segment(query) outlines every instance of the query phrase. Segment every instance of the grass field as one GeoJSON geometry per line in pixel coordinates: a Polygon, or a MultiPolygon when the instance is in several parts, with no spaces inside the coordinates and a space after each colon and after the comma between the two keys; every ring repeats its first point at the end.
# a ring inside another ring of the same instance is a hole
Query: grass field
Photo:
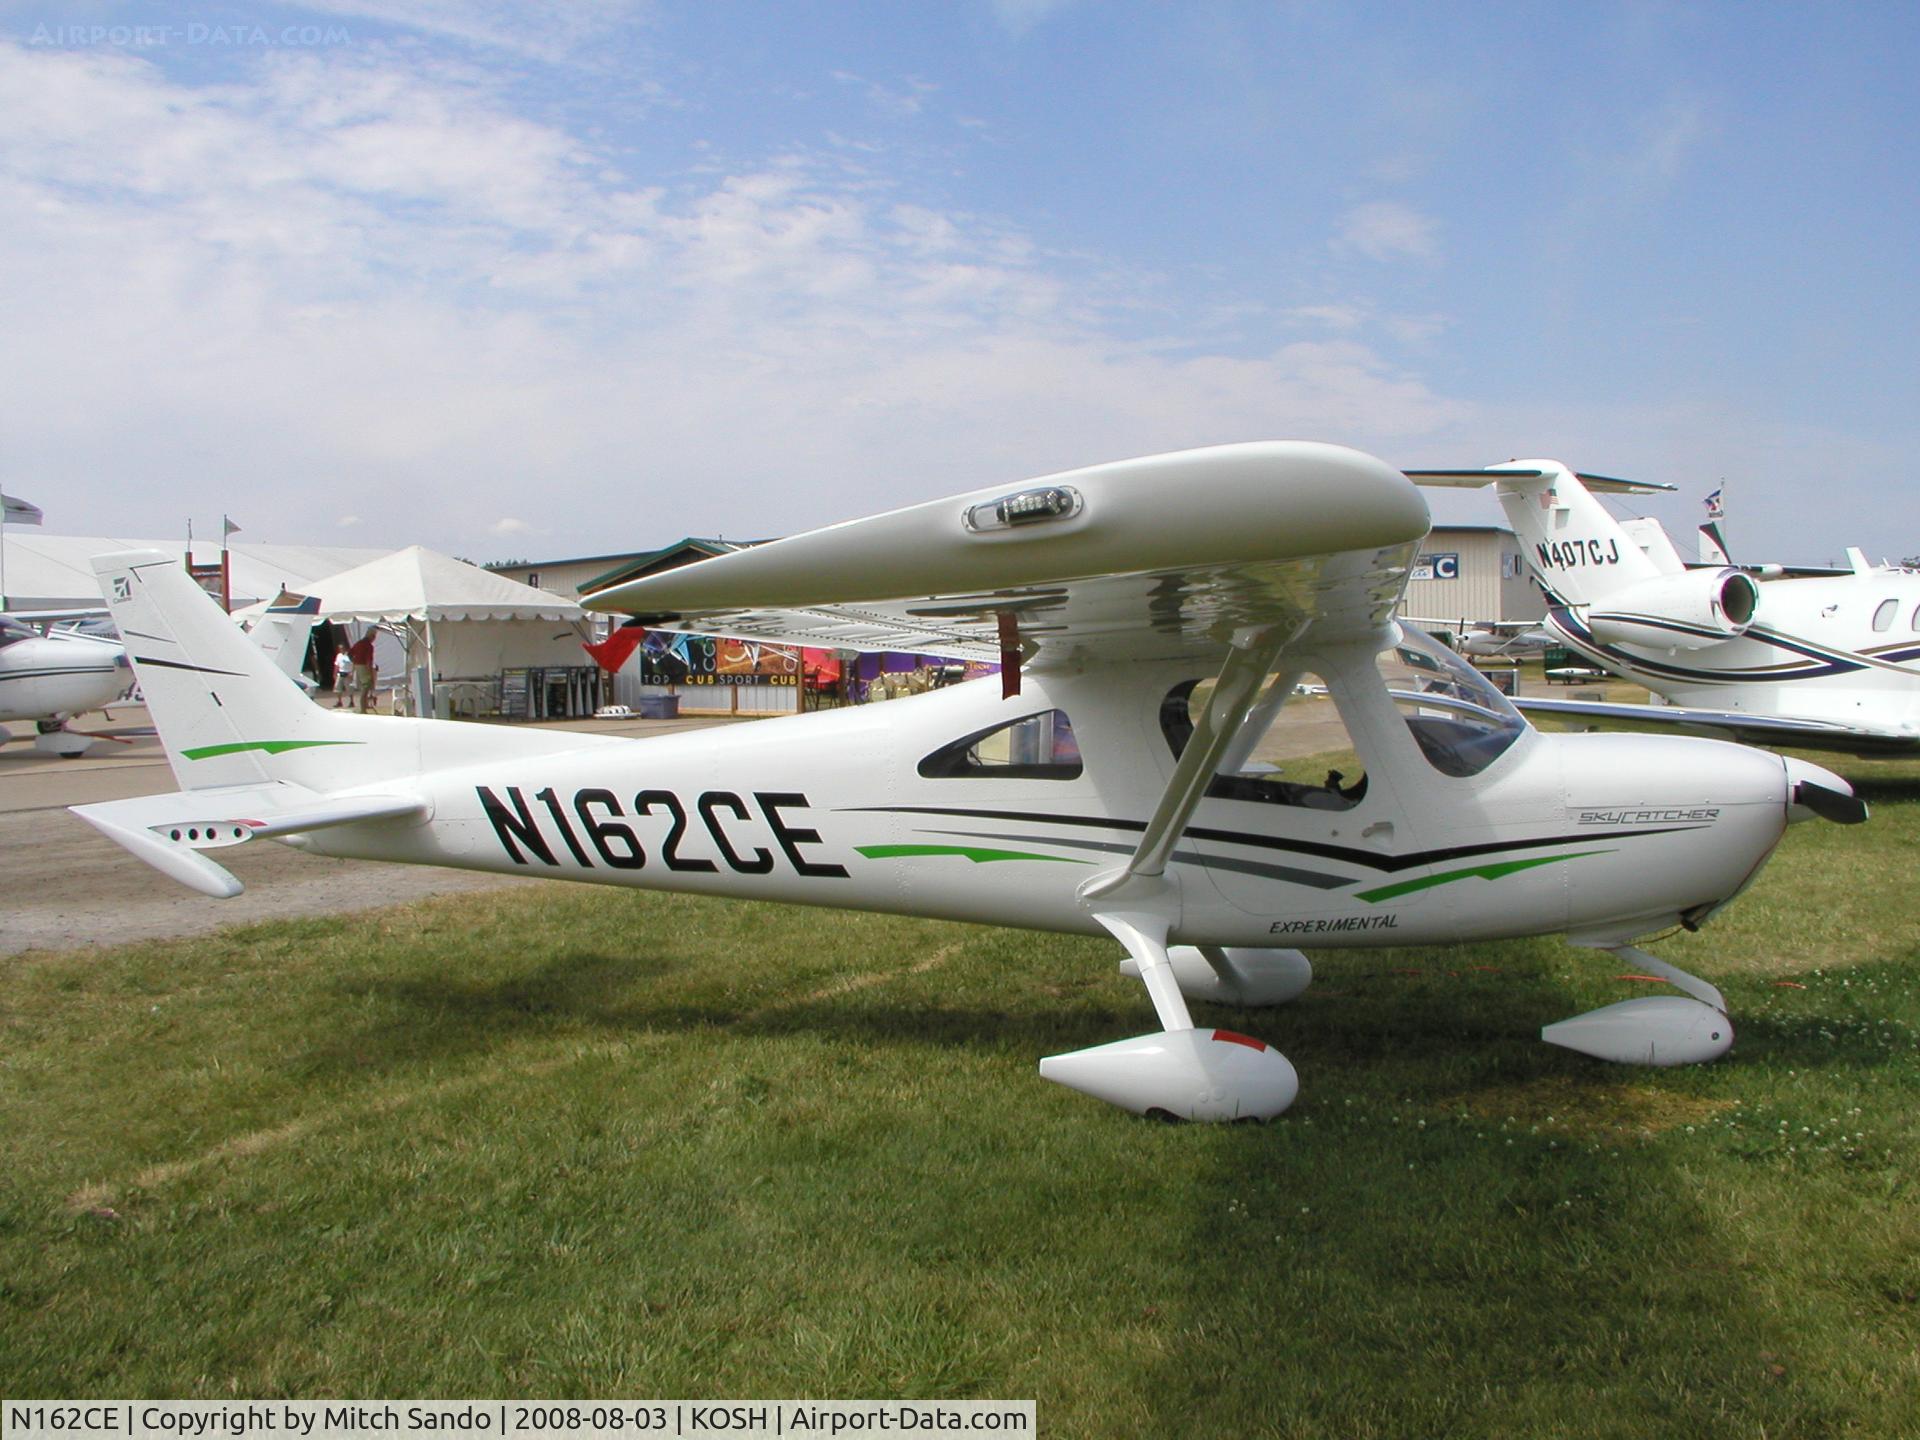
{"type": "Polygon", "coordinates": [[[1110,944],[942,924],[548,886],[451,899],[345,920],[262,925],[203,940],[0,961],[0,1391],[11,1396],[1033,1396],[1050,1435],[1887,1437],[1920,1434],[1920,918],[1910,886],[1920,837],[1920,765],[1845,765],[1877,807],[1869,826],[1797,825],[1757,888],[1707,930],[1657,947],[1728,992],[1740,1040],[1720,1065],[1659,1073],[1609,1067],[1538,1043],[1539,1025],[1635,992],[1602,959],[1544,941],[1445,951],[1325,952],[1309,995],[1281,1011],[1208,1015],[1278,1043],[1303,1076],[1299,1104],[1267,1127],[1156,1126],[1037,1079],[1037,1057],[1151,1029],[1151,1008],[1110,944]]]}

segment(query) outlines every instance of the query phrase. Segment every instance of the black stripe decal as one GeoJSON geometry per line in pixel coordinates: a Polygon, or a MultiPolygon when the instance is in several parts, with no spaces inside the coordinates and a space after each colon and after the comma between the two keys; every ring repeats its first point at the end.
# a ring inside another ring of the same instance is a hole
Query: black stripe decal
{"type": "MultiPolygon", "coordinates": [[[[1702,829],[1705,825],[1678,825],[1650,829],[1592,830],[1532,839],[1447,847],[1394,856],[1348,847],[1212,828],[1189,827],[1182,833],[1188,837],[1350,863],[1387,874],[1460,859],[1608,839],[1623,839],[1702,829]]],[[[880,813],[915,814],[1096,828],[1144,834],[1146,822],[1013,811],[959,809],[925,806],[850,807],[841,813],[880,813]]]]}
{"type": "Polygon", "coordinates": [[[241,672],[233,672],[179,662],[139,656],[133,656],[136,663],[205,674],[226,676],[234,678],[248,678],[241,672]]]}

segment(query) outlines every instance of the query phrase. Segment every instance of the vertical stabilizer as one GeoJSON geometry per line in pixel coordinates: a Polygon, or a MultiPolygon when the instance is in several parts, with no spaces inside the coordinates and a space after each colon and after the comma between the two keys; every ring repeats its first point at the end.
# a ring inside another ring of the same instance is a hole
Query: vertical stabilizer
{"type": "Polygon", "coordinates": [[[1487,468],[1495,476],[1507,468],[1516,471],[1514,478],[1497,480],[1497,493],[1531,571],[1551,594],[1571,605],[1588,605],[1624,587],[1662,575],[1663,571],[1580,480],[1566,466],[1552,460],[1528,460],[1487,468]]]}
{"type": "Polygon", "coordinates": [[[284,592],[246,627],[246,632],[257,646],[271,658],[282,672],[297,679],[307,654],[312,630],[318,619],[320,599],[314,596],[296,596],[284,592]]]}
{"type": "Polygon", "coordinates": [[[121,635],[178,784],[184,791],[270,780],[267,761],[289,751],[351,743],[327,713],[312,705],[282,668],[231,621],[172,557],[149,551],[94,557],[94,569],[121,635]]]}

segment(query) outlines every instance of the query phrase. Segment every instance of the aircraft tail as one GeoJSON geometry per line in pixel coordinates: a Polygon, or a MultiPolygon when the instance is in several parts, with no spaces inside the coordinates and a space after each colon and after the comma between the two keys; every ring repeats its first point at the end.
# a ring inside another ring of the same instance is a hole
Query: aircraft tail
{"type": "Polygon", "coordinates": [[[1589,605],[1630,586],[1683,569],[1664,533],[1639,535],[1617,521],[1593,492],[1645,493],[1672,488],[1577,474],[1555,460],[1519,460],[1474,471],[1407,472],[1420,484],[1447,486],[1494,486],[1530,570],[1550,595],[1571,606],[1589,605]]]}
{"type": "Polygon", "coordinates": [[[321,795],[402,780],[426,770],[616,742],[575,733],[531,732],[446,721],[365,715],[326,709],[312,703],[273,657],[238,628],[172,557],[149,551],[95,557],[94,568],[133,665],[146,703],[180,789],[189,792],[225,787],[288,784],[321,795]]]}
{"type": "Polygon", "coordinates": [[[267,762],[278,755],[351,743],[305,695],[273,658],[235,625],[173,558],[152,551],[95,556],[94,569],[123,640],[177,782],[185,791],[290,778],[270,771],[267,762]]]}
{"type": "Polygon", "coordinates": [[[255,643],[271,657],[282,672],[291,677],[298,677],[306,656],[312,629],[317,622],[320,600],[318,596],[294,596],[284,591],[246,630],[255,643]]]}

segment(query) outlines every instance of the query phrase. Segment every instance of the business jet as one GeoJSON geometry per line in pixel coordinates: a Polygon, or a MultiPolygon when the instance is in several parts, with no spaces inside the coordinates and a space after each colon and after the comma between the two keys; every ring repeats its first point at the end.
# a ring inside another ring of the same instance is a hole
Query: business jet
{"type": "Polygon", "coordinates": [[[1475,470],[1407,472],[1422,486],[1494,487],[1533,575],[1550,597],[1546,629],[1587,662],[1642,685],[1671,703],[1656,706],[1539,699],[1523,702],[1533,710],[1687,729],[1757,743],[1871,756],[1913,754],[1920,741],[1920,571],[1871,563],[1855,548],[1844,571],[1792,572],[1776,566],[1686,565],[1656,520],[1617,520],[1595,496],[1601,493],[1645,494],[1674,488],[1575,473],[1555,460],[1525,460],[1475,470]]]}
{"type": "Polygon", "coordinates": [[[73,813],[163,873],[214,898],[241,892],[218,852],[268,838],[321,854],[915,915],[1113,937],[1158,1020],[1153,1032],[1041,1060],[1042,1076],[1143,1115],[1203,1121],[1271,1118],[1296,1098],[1295,1068],[1263,1040],[1192,1019],[1193,1004],[1272,1005],[1296,997],[1312,978],[1306,947],[1416,945],[1555,933],[1669,981],[1681,993],[1635,998],[1544,1028],[1546,1040],[1613,1061],[1677,1065],[1723,1055],[1734,1033],[1718,989],[1632,946],[1649,933],[1700,925],[1743,890],[1794,820],[1866,818],[1844,781],[1806,762],[1695,737],[1539,733],[1467,665],[1391,618],[1430,520],[1423,496],[1399,471],[1355,450],[1309,442],[1258,442],[1107,464],[933,501],[710,559],[591,594],[588,604],[659,629],[834,648],[891,648],[1002,662],[1001,675],[878,705],[639,739],[333,712],[312,705],[221,617],[175,562],[149,552],[94,560],[181,790],[76,808],[73,813]],[[1352,753],[1277,763],[1268,736],[1296,705],[1330,709],[1352,753]]]}

